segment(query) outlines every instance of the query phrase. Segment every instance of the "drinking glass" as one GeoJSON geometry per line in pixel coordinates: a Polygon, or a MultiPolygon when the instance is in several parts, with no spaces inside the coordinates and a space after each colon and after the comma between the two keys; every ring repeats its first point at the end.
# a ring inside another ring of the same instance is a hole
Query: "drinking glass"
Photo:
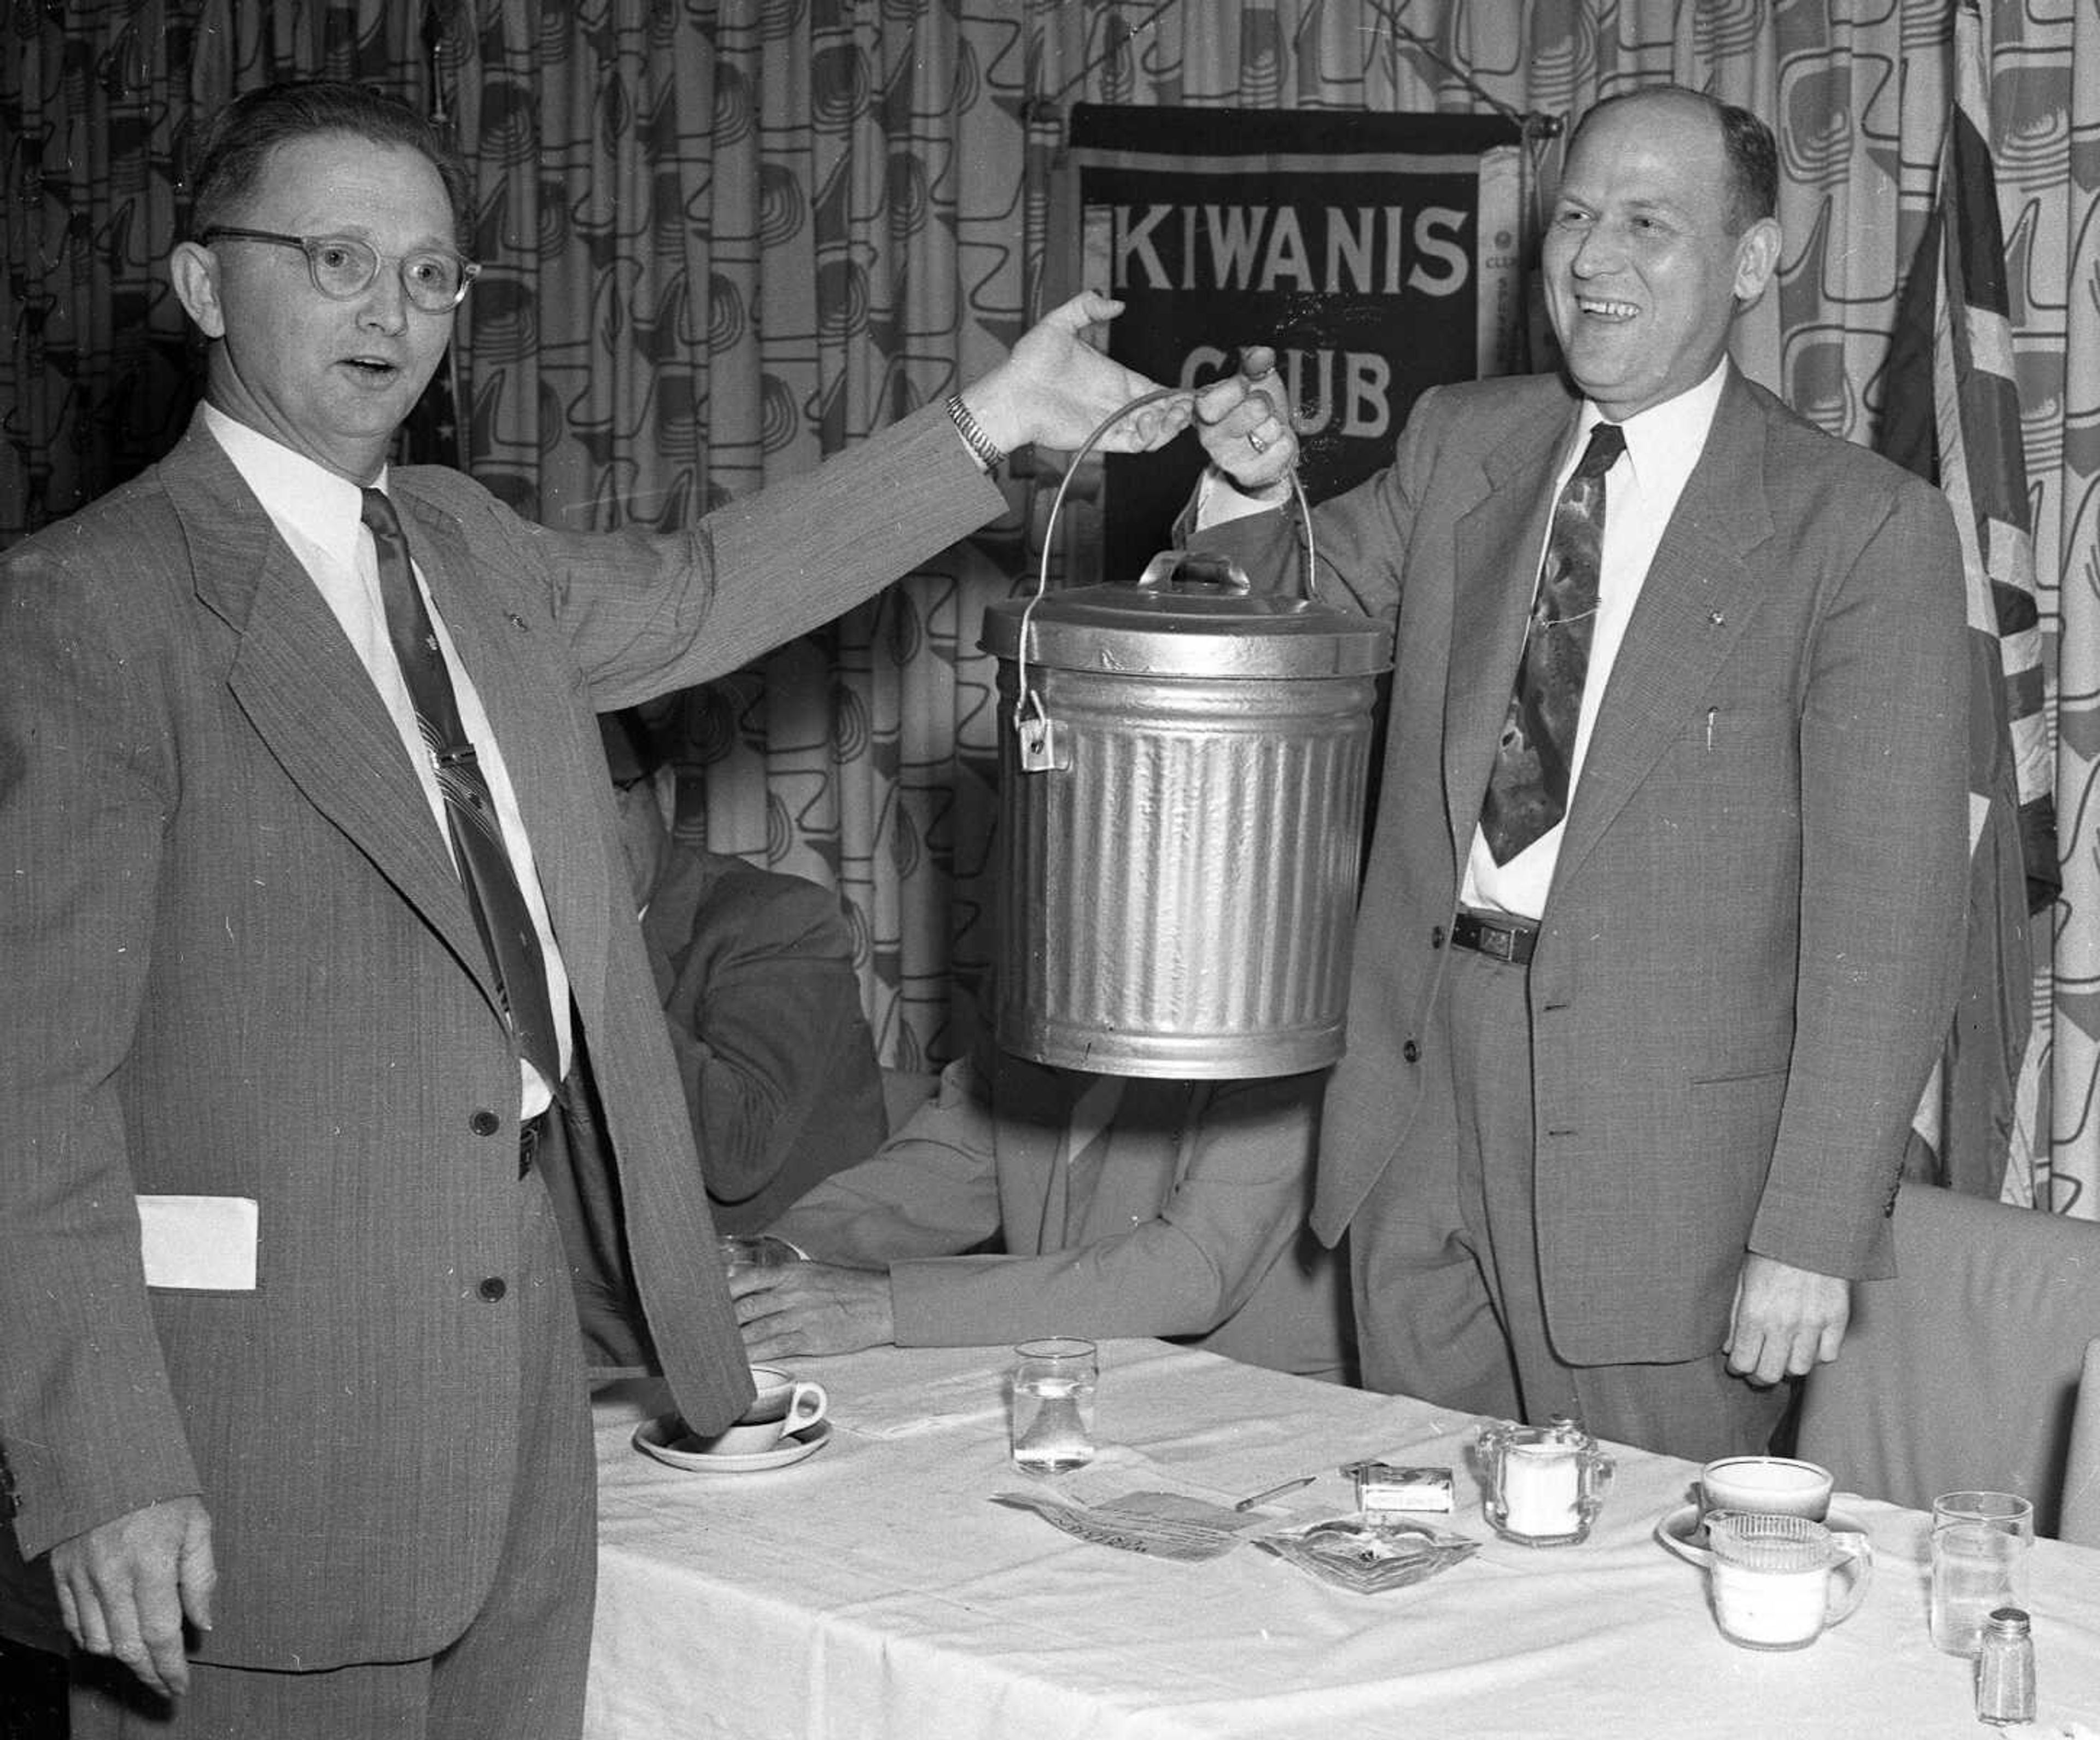
{"type": "Polygon", "coordinates": [[[1095,1401],[1098,1382],[1097,1349],[1092,1341],[1074,1338],[1051,1338],[1023,1343],[1015,1348],[1010,1409],[1010,1452],[1016,1466],[1028,1473],[1052,1474],[1083,1467],[1095,1456],[1095,1401]]]}
{"type": "Polygon", "coordinates": [[[2033,1506],[2027,1499],[2005,1492],[1966,1491],[1945,1494],[1934,1500],[1930,1549],[1930,1632],[1935,1645],[1948,1653],[1974,1658],[1979,1650],[1983,1628],[1992,1610],[2001,1606],[2024,1607],[2026,1560],[2033,1540],[2033,1506]]]}
{"type": "Polygon", "coordinates": [[[732,1275],[747,1268],[778,1266],[783,1260],[780,1242],[769,1238],[724,1235],[717,1238],[717,1251],[726,1274],[732,1275]]]}

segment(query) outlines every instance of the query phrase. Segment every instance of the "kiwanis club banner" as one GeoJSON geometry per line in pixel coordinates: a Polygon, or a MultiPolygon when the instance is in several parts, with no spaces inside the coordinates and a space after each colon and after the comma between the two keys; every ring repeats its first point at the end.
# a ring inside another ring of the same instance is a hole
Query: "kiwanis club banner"
{"type": "MultiPolygon", "coordinates": [[[[1273,345],[1300,422],[1302,482],[1315,501],[1357,482],[1384,463],[1414,398],[1431,384],[1508,371],[1516,365],[1521,322],[1521,157],[1517,125],[1496,117],[1079,106],[1074,110],[1052,224],[1069,249],[1053,267],[1045,306],[1081,284],[1104,287],[1128,306],[1110,330],[1110,354],[1162,383],[1197,385],[1230,372],[1242,344],[1273,345]]],[[[1101,578],[1132,579],[1158,548],[1202,468],[1202,453],[1192,436],[1159,453],[1107,460],[1101,578]]]]}

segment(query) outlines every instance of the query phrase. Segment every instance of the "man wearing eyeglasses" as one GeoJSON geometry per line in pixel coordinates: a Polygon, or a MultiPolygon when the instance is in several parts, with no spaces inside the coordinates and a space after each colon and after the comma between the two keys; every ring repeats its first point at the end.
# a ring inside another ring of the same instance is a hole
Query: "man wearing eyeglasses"
{"type": "MultiPolygon", "coordinates": [[[[1079,341],[1115,305],[1083,297],[1052,313],[989,376],[814,474],[668,535],[569,534],[529,525],[456,472],[387,466],[388,445],[439,363],[475,269],[460,250],[465,170],[411,110],[355,86],[277,86],[238,98],[198,140],[192,239],[173,251],[174,289],[210,344],[208,400],[179,448],[148,474],[0,561],[0,974],[15,1012],[1,1027],[0,1447],[16,1592],[52,1597],[74,1652],[73,1736],[573,1736],[580,1730],[594,1555],[591,1448],[570,1265],[631,1301],[620,1363],[660,1366],[695,1429],[717,1429],[746,1405],[749,1379],[713,1247],[692,1134],[634,920],[595,715],[718,675],[844,610],[999,510],[986,465],[1024,441],[1076,447],[1100,418],[1149,387],[1079,341]],[[539,1132],[587,1086],[608,1124],[615,1228],[562,1225],[532,1164],[539,1132]]],[[[1110,443],[1136,447],[1177,427],[1179,406],[1110,443]]]]}

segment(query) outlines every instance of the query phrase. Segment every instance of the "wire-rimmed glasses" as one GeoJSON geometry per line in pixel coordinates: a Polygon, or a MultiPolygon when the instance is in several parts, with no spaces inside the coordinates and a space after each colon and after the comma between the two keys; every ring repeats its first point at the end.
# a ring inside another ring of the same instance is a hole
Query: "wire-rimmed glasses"
{"type": "Polygon", "coordinates": [[[297,249],[305,255],[313,284],[324,297],[343,302],[363,295],[376,279],[383,261],[396,260],[403,290],[412,304],[426,313],[445,313],[460,306],[481,264],[443,249],[421,249],[401,256],[384,255],[360,239],[340,236],[303,236],[232,226],[214,226],[204,231],[200,242],[207,248],[221,238],[255,241],[297,249]]]}

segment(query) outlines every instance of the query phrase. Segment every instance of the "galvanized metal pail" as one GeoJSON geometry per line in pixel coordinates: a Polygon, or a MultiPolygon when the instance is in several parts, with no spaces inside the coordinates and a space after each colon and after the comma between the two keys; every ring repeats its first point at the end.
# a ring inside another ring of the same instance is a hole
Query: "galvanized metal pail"
{"type": "Polygon", "coordinates": [[[1046,1064],[1144,1077],[1252,1078],[1313,1070],[1341,1055],[1376,676],[1389,664],[1384,628],[1299,596],[1256,592],[1238,569],[1211,558],[1166,553],[1132,584],[1100,584],[988,607],[981,644],[1000,659],[999,912],[994,1029],[1001,1047],[1046,1064]]]}

